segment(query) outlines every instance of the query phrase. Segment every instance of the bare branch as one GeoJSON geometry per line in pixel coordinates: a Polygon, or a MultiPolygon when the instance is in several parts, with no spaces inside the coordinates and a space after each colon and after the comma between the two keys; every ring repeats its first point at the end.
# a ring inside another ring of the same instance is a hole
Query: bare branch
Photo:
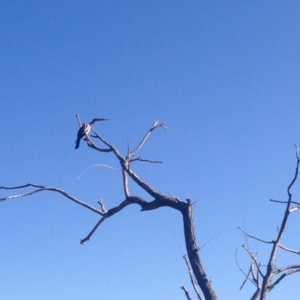
{"type": "Polygon", "coordinates": [[[80,244],[85,244],[91,237],[99,226],[100,226],[102,222],[111,217],[115,214],[121,211],[122,209],[131,204],[138,204],[142,207],[144,207],[147,202],[143,199],[140,197],[129,197],[119,204],[119,205],[108,210],[104,213],[102,213],[102,217],[103,216],[99,221],[94,227],[89,234],[85,238],[81,240],[80,244]]]}
{"type": "Polygon", "coordinates": [[[284,201],[272,199],[269,200],[272,202],[284,204],[293,204],[298,205],[289,209],[289,212],[292,213],[300,209],[300,203],[295,201],[284,201]]]}
{"type": "Polygon", "coordinates": [[[170,192],[170,196],[175,200],[179,202],[181,202],[181,200],[172,194],[170,192]]]}
{"type": "Polygon", "coordinates": [[[293,275],[292,274],[300,271],[300,268],[297,268],[297,269],[289,271],[283,274],[271,285],[270,285],[269,289],[270,291],[278,284],[283,280],[281,279],[283,279],[289,275],[293,275]]]}
{"type": "Polygon", "coordinates": [[[287,265],[285,266],[284,266],[275,270],[274,269],[274,274],[278,274],[284,271],[288,270],[288,272],[294,272],[296,270],[300,270],[300,265],[287,265]]]}
{"type": "Polygon", "coordinates": [[[242,247],[245,249],[252,259],[253,263],[254,263],[259,273],[263,278],[264,276],[260,269],[260,265],[257,261],[256,256],[253,255],[251,251],[246,247],[248,246],[243,245],[242,247]]]}
{"type": "Polygon", "coordinates": [[[261,293],[261,289],[259,288],[257,288],[257,289],[251,298],[251,300],[255,300],[259,297],[261,293]]]}
{"type": "Polygon", "coordinates": [[[100,219],[88,235],[88,236],[83,239],[80,240],[80,244],[85,245],[86,243],[91,237],[96,230],[100,225],[106,218],[104,217],[100,219]]]}
{"type": "Polygon", "coordinates": [[[263,279],[261,290],[260,300],[265,300],[270,290],[279,282],[285,277],[284,274],[276,282],[271,285],[271,282],[274,276],[275,262],[276,257],[279,246],[290,214],[290,210],[289,210],[292,200],[292,196],[291,189],[296,181],[298,177],[299,171],[299,164],[300,162],[298,154],[298,148],[295,144],[296,150],[296,158],[297,160],[296,165],[295,174],[287,189],[288,200],[284,214],[278,234],[276,240],[273,245],[267,267],[266,273],[263,279]]]}
{"type": "MultiPolygon", "coordinates": [[[[101,148],[99,147],[94,143],[93,142],[89,137],[90,136],[86,135],[87,145],[92,148],[100,152],[106,152],[106,153],[114,151],[110,148],[101,148]]],[[[93,128],[92,131],[94,132],[93,128]]],[[[96,136],[91,135],[94,137],[96,136]]]]}
{"type": "Polygon", "coordinates": [[[11,196],[3,197],[5,198],[0,198],[0,202],[2,201],[29,196],[34,194],[35,193],[45,191],[50,191],[59,193],[76,203],[89,209],[98,214],[103,215],[103,213],[97,209],[91,206],[86,203],[81,201],[74,197],[70,195],[65,191],[60,189],[51,187],[43,186],[35,184],[28,183],[28,184],[20,186],[10,187],[5,187],[1,186],[0,189],[10,190],[13,189],[20,189],[28,187],[33,187],[38,189],[28,192],[11,196]]]}
{"type": "Polygon", "coordinates": [[[79,114],[77,112],[76,117],[80,128],[82,125],[82,124],[80,120],[79,114]]]}
{"type": "Polygon", "coordinates": [[[166,131],[166,129],[163,124],[159,124],[159,122],[158,121],[154,121],[154,123],[152,127],[146,134],[138,146],[132,151],[128,154],[128,157],[134,156],[142,147],[145,143],[148,138],[152,132],[153,131],[157,128],[161,127],[162,128],[166,131]]]}
{"type": "Polygon", "coordinates": [[[290,191],[292,187],[296,181],[298,176],[299,170],[299,164],[300,160],[298,154],[298,149],[297,145],[295,145],[296,149],[296,153],[297,163],[294,177],[287,189],[287,190],[289,197],[289,203],[292,199],[291,200],[292,196],[291,191],[290,191]]]}
{"type": "MultiPolygon", "coordinates": [[[[96,146],[96,150],[104,152],[110,152],[112,151],[116,156],[121,163],[124,163],[125,160],[121,155],[117,149],[103,138],[96,132],[92,129],[90,130],[96,135],[92,137],[97,137],[99,139],[106,145],[110,148],[108,149],[106,149],[108,151],[104,151],[105,149],[101,150],[97,149],[98,147],[96,146]]],[[[91,144],[93,143],[90,140],[91,144]]],[[[94,148],[93,146],[92,148],[94,148]]]]}
{"type": "Polygon", "coordinates": [[[99,204],[101,208],[102,213],[104,214],[108,211],[105,209],[104,203],[102,199],[101,199],[97,201],[99,204]]]}
{"type": "Polygon", "coordinates": [[[152,187],[145,182],[134,173],[130,168],[123,164],[122,166],[126,169],[125,170],[132,179],[143,189],[150,195],[155,198],[159,198],[164,196],[163,195],[159,193],[152,187]]]}
{"type": "Polygon", "coordinates": [[[202,300],[202,298],[196,286],[196,281],[190,265],[188,261],[188,259],[186,255],[183,255],[183,257],[185,261],[186,265],[188,269],[189,274],[192,285],[197,296],[199,300],[202,300]]]}
{"type": "MultiPolygon", "coordinates": [[[[94,227],[88,235],[88,236],[81,240],[81,244],[85,244],[91,237],[96,230],[101,224],[104,220],[109,218],[120,211],[127,206],[133,204],[137,204],[141,206],[141,211],[152,210],[156,209],[163,206],[167,206],[172,207],[178,210],[179,210],[183,209],[181,205],[177,207],[174,207],[168,202],[170,199],[166,197],[166,199],[162,198],[157,199],[151,202],[146,202],[143,198],[135,196],[127,196],[126,199],[117,206],[110,209],[104,212],[102,211],[97,211],[103,216],[100,220],[94,227]]],[[[186,205],[185,203],[182,204],[186,205]]],[[[98,202],[100,205],[99,201],[98,202]]]]}
{"type": "Polygon", "coordinates": [[[280,244],[279,243],[278,247],[284,250],[295,254],[300,255],[300,251],[294,250],[286,247],[280,244]]]}
{"type": "MultiPolygon", "coordinates": [[[[123,185],[125,196],[128,197],[130,196],[129,189],[128,175],[126,171],[125,171],[123,167],[122,171],[123,179],[123,185]]],[[[127,161],[126,164],[128,163],[127,161]]]]}
{"type": "Polygon", "coordinates": [[[269,241],[263,240],[254,236],[249,234],[243,230],[239,225],[237,229],[239,229],[247,236],[258,241],[269,244],[273,244],[275,242],[273,241],[269,241]]]}
{"type": "Polygon", "coordinates": [[[139,157],[136,158],[128,160],[131,162],[138,161],[144,162],[155,163],[162,163],[162,161],[157,161],[145,159],[143,159],[139,157]]]}
{"type": "Polygon", "coordinates": [[[257,286],[256,282],[252,279],[249,276],[251,272],[252,267],[252,263],[249,269],[248,273],[247,275],[241,267],[238,261],[237,254],[238,248],[236,248],[235,258],[237,265],[239,269],[243,274],[245,277],[245,279],[240,288],[240,290],[242,289],[248,279],[251,282],[256,286],[257,286]]]}
{"type": "MultiPolygon", "coordinates": [[[[105,152],[113,151],[113,152],[119,161],[122,167],[135,182],[150,195],[156,198],[162,197],[162,194],[161,194],[154,190],[155,189],[146,183],[141,179],[130,169],[129,164],[126,163],[126,159],[122,157],[122,156],[116,147],[115,147],[105,140],[97,133],[93,130],[92,130],[96,136],[98,138],[105,144],[109,147],[109,151],[105,152]]],[[[157,124],[149,130],[148,135],[143,139],[145,140],[155,128],[162,127],[164,126],[162,125],[157,125],[157,124]]],[[[93,146],[92,148],[96,147],[95,149],[97,150],[97,146],[93,146]]],[[[140,145],[144,143],[144,142],[140,144],[140,145]]],[[[130,153],[129,156],[131,155],[130,153]]]]}
{"type": "Polygon", "coordinates": [[[188,300],[192,300],[192,299],[189,294],[189,293],[185,287],[183,286],[180,288],[183,289],[184,293],[185,293],[186,297],[188,300]]]}
{"type": "Polygon", "coordinates": [[[271,202],[279,203],[286,204],[288,203],[288,201],[284,201],[280,200],[270,199],[271,202]]]}

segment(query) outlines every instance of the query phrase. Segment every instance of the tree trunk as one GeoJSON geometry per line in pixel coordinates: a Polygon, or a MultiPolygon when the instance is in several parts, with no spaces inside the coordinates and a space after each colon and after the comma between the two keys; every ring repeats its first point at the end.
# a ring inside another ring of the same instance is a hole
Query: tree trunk
{"type": "Polygon", "coordinates": [[[189,204],[185,210],[181,210],[183,217],[184,226],[184,230],[186,245],[187,253],[189,258],[190,264],[192,268],[197,281],[203,293],[206,300],[217,300],[217,297],[208,279],[203,267],[198,253],[199,249],[197,245],[196,240],[194,229],[193,213],[191,204],[189,204]]]}

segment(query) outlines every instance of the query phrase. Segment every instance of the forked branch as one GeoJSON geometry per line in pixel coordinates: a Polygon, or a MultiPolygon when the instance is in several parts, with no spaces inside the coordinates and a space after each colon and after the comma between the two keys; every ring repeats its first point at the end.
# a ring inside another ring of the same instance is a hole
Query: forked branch
{"type": "MultiPolygon", "coordinates": [[[[162,128],[166,130],[165,126],[156,120],[153,125],[148,131],[136,148],[129,152],[129,148],[126,155],[122,156],[119,150],[105,139],[99,134],[92,129],[93,135],[88,136],[87,132],[84,138],[90,148],[103,153],[112,153],[117,159],[122,169],[122,181],[125,198],[120,204],[112,208],[106,209],[103,200],[99,201],[100,209],[97,209],[67,193],[66,191],[56,188],[29,183],[29,184],[12,187],[0,187],[0,189],[7,190],[20,190],[28,188],[32,188],[32,190],[21,193],[0,198],[0,201],[8,200],[32,195],[39,192],[46,191],[50,191],[58,193],[78,204],[100,215],[100,219],[85,238],[80,241],[83,245],[89,240],[99,227],[105,220],[120,212],[129,205],[136,204],[141,207],[141,211],[145,211],[157,209],[161,207],[169,207],[178,211],[182,214],[186,247],[189,260],[196,281],[203,293],[204,300],[216,300],[217,297],[208,279],[205,271],[200,259],[199,252],[199,248],[196,242],[196,238],[194,228],[193,211],[191,201],[182,201],[178,198],[173,196],[169,196],[158,192],[149,184],[140,178],[131,168],[130,162],[137,161],[157,163],[159,161],[152,161],[140,158],[133,158],[143,146],[153,131],[158,128],[162,128]],[[151,198],[150,202],[138,196],[130,196],[129,185],[129,178],[146,192],[151,198]],[[97,146],[91,138],[99,139],[105,146],[105,148],[97,146]]],[[[81,123],[78,116],[79,125],[81,123]]]]}
{"type": "Polygon", "coordinates": [[[246,278],[256,285],[257,289],[251,299],[256,299],[260,296],[260,300],[265,300],[270,291],[280,282],[289,275],[300,271],[300,265],[289,265],[278,268],[275,267],[275,263],[278,253],[278,249],[299,255],[300,252],[281,245],[281,241],[290,215],[293,211],[294,212],[300,208],[300,204],[292,200],[292,194],[291,190],[298,178],[300,161],[298,153],[298,148],[296,145],[296,167],[294,176],[287,188],[288,199],[285,201],[271,199],[271,201],[283,204],[286,206],[278,233],[275,239],[271,241],[267,241],[257,237],[249,234],[239,227],[239,228],[246,236],[251,238],[257,241],[265,244],[269,244],[272,246],[270,256],[268,260],[265,273],[263,274],[259,264],[256,258],[248,248],[244,246],[245,249],[250,256],[252,266],[254,262],[257,269],[257,280],[262,279],[262,285],[260,286],[258,281],[256,282],[255,278],[250,279],[249,274],[243,273],[246,278]],[[274,276],[281,274],[277,279],[273,282],[274,276]],[[291,204],[296,204],[297,206],[291,208],[291,204]]]}

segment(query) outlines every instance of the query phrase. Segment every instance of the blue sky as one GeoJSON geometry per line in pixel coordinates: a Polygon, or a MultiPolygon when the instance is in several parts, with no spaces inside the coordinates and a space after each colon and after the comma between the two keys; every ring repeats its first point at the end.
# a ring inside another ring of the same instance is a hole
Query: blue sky
{"type": "MultiPolygon", "coordinates": [[[[286,199],[286,187],[294,175],[295,161],[294,144],[300,144],[299,120],[300,102],[300,62],[299,21],[300,5],[298,1],[144,1],[4,1],[0,2],[0,92],[2,129],[0,185],[16,185],[30,182],[58,187],[93,205],[102,197],[108,209],[124,199],[120,171],[98,166],[103,164],[118,168],[117,160],[109,154],[96,153],[82,143],[78,150],[73,150],[78,126],[75,114],[79,113],[82,121],[89,121],[95,117],[109,117],[109,122],[96,124],[93,128],[125,153],[128,140],[133,149],[156,119],[163,122],[169,131],[156,130],[140,153],[145,158],[164,161],[162,165],[136,164],[134,170],[160,192],[174,194],[183,200],[189,198],[196,202],[194,211],[198,244],[202,246],[217,234],[222,233],[201,250],[203,263],[220,299],[249,299],[254,289],[249,282],[241,292],[239,288],[244,279],[235,263],[235,249],[244,243],[244,236],[235,229],[243,223],[247,230],[266,239],[273,239],[284,207],[269,202],[269,198],[286,199]],[[88,168],[88,172],[75,181],[88,168]]],[[[86,247],[79,245],[79,239],[84,238],[98,220],[97,216],[53,193],[45,193],[0,204],[1,248],[0,299],[72,299],[185,299],[180,286],[184,285],[192,292],[182,256],[185,252],[181,216],[168,208],[142,213],[133,205],[102,224],[86,247]]],[[[295,287],[299,280],[299,274],[284,281],[268,299],[296,299],[298,292],[295,287]]],[[[285,238],[285,245],[299,250],[298,232],[300,217],[294,213],[285,238]]],[[[268,248],[248,240],[253,251],[258,252],[262,262],[266,262],[268,248]]],[[[279,256],[278,263],[300,263],[295,256],[279,256]]],[[[240,249],[239,254],[241,264],[248,269],[248,257],[240,249]]],[[[131,193],[151,199],[131,183],[131,193]]],[[[294,190],[296,199],[300,192],[298,183],[294,190]]]]}

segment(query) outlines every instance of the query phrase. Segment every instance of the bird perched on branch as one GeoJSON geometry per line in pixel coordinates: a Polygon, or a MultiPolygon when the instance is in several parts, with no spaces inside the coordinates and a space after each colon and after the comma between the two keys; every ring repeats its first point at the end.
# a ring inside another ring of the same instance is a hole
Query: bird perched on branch
{"type": "Polygon", "coordinates": [[[83,138],[84,139],[86,135],[90,132],[91,128],[92,125],[98,121],[105,121],[109,119],[103,118],[99,119],[93,119],[91,122],[87,123],[83,123],[80,127],[77,134],[77,140],[75,142],[75,149],[78,149],[80,144],[80,140],[83,138]]]}

